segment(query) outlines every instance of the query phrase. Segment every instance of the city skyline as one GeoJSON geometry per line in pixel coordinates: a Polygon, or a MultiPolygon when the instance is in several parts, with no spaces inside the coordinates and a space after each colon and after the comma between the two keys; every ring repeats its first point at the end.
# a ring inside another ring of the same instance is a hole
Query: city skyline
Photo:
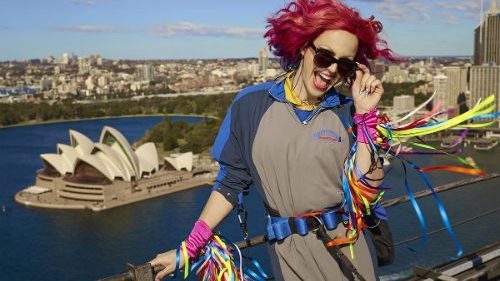
{"type": "MultiPolygon", "coordinates": [[[[265,19],[289,1],[271,1],[261,0],[241,2],[236,5],[228,0],[210,1],[146,1],[136,2],[128,0],[118,2],[111,0],[61,0],[44,3],[30,0],[11,2],[5,1],[1,12],[0,33],[5,43],[0,46],[0,61],[45,58],[49,55],[57,57],[66,52],[86,56],[98,54],[111,59],[198,59],[255,57],[266,44],[262,36],[265,29],[265,19]]],[[[365,18],[372,14],[384,24],[383,36],[399,56],[472,56],[474,29],[479,23],[480,5],[478,0],[442,1],[419,0],[415,1],[399,0],[345,0],[347,5],[357,8],[365,18]]],[[[491,1],[485,0],[483,10],[488,11],[491,1]]]]}

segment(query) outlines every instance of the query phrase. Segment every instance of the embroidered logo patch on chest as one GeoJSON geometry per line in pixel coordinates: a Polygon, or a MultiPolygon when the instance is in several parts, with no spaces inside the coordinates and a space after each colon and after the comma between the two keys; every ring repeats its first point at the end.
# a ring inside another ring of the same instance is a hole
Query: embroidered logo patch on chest
{"type": "Polygon", "coordinates": [[[332,130],[328,129],[325,129],[315,132],[314,135],[313,134],[315,140],[326,140],[332,142],[341,142],[341,137],[336,133],[332,130]]]}

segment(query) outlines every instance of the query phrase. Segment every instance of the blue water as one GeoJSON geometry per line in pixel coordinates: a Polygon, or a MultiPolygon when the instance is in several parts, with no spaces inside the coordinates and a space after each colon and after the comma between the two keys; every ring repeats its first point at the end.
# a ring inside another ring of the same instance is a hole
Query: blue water
{"type": "MultiPolygon", "coordinates": [[[[96,120],[0,129],[0,206],[5,205],[8,211],[0,214],[0,280],[93,280],[124,271],[126,262],[140,264],[148,261],[160,252],[175,247],[190,230],[210,192],[210,187],[203,187],[137,203],[98,213],[87,211],[68,211],[27,208],[14,202],[14,193],[33,183],[36,170],[43,166],[38,154],[56,152],[56,143],[69,143],[68,129],[76,129],[96,141],[103,125],[109,125],[121,131],[130,142],[135,141],[163,117],[134,117],[96,120]]],[[[500,203],[499,195],[500,180],[496,179],[445,193],[441,195],[452,222],[464,219],[498,207],[500,203]]],[[[456,249],[448,235],[444,231],[430,237],[426,247],[416,253],[409,251],[406,245],[396,247],[396,264],[378,269],[383,279],[408,273],[413,265],[430,266],[446,261],[455,254],[456,249]]],[[[466,252],[496,241],[500,239],[500,212],[454,228],[466,252]]],[[[406,204],[388,209],[395,242],[420,234],[419,224],[410,205],[406,204]]],[[[262,234],[264,224],[263,207],[255,192],[251,193],[245,201],[250,214],[249,221],[250,235],[262,234]]],[[[473,157],[479,165],[492,172],[500,170],[499,149],[482,153],[465,148],[463,155],[473,157]]],[[[435,202],[431,197],[419,200],[430,229],[441,227],[435,202]]],[[[391,198],[404,194],[400,169],[396,165],[388,177],[388,184],[393,188],[384,197],[391,198]]],[[[235,241],[242,239],[234,213],[219,227],[223,234],[235,241]]],[[[444,172],[430,173],[431,180],[436,184],[457,180],[465,176],[444,172]]],[[[250,255],[259,259],[266,270],[270,271],[265,245],[251,249],[250,255]]],[[[422,166],[453,163],[441,157],[412,158],[422,166]]],[[[412,172],[409,177],[415,191],[423,188],[423,184],[412,172]]],[[[190,122],[195,122],[200,119],[180,117],[190,122]]],[[[418,246],[418,241],[410,245],[418,246]]]]}

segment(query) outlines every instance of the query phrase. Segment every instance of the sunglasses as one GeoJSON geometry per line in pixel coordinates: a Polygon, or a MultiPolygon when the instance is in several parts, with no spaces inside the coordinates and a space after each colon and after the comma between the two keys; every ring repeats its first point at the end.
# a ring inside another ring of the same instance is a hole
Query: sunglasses
{"type": "Polygon", "coordinates": [[[314,50],[315,54],[314,57],[314,61],[315,65],[321,68],[329,68],[332,64],[336,63],[338,67],[337,66],[337,71],[342,77],[347,78],[353,78],[355,71],[359,68],[357,62],[350,60],[346,58],[341,58],[339,59],[335,58],[332,52],[324,49],[318,48],[313,44],[315,43],[310,42],[310,47],[314,50]]]}

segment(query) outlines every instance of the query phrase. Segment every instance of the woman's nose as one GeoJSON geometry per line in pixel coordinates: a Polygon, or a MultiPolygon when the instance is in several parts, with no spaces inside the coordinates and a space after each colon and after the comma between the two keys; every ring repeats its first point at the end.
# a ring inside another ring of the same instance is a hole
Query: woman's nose
{"type": "Polygon", "coordinates": [[[337,72],[338,64],[336,63],[331,64],[328,68],[327,68],[330,73],[332,74],[336,74],[337,72]]]}

